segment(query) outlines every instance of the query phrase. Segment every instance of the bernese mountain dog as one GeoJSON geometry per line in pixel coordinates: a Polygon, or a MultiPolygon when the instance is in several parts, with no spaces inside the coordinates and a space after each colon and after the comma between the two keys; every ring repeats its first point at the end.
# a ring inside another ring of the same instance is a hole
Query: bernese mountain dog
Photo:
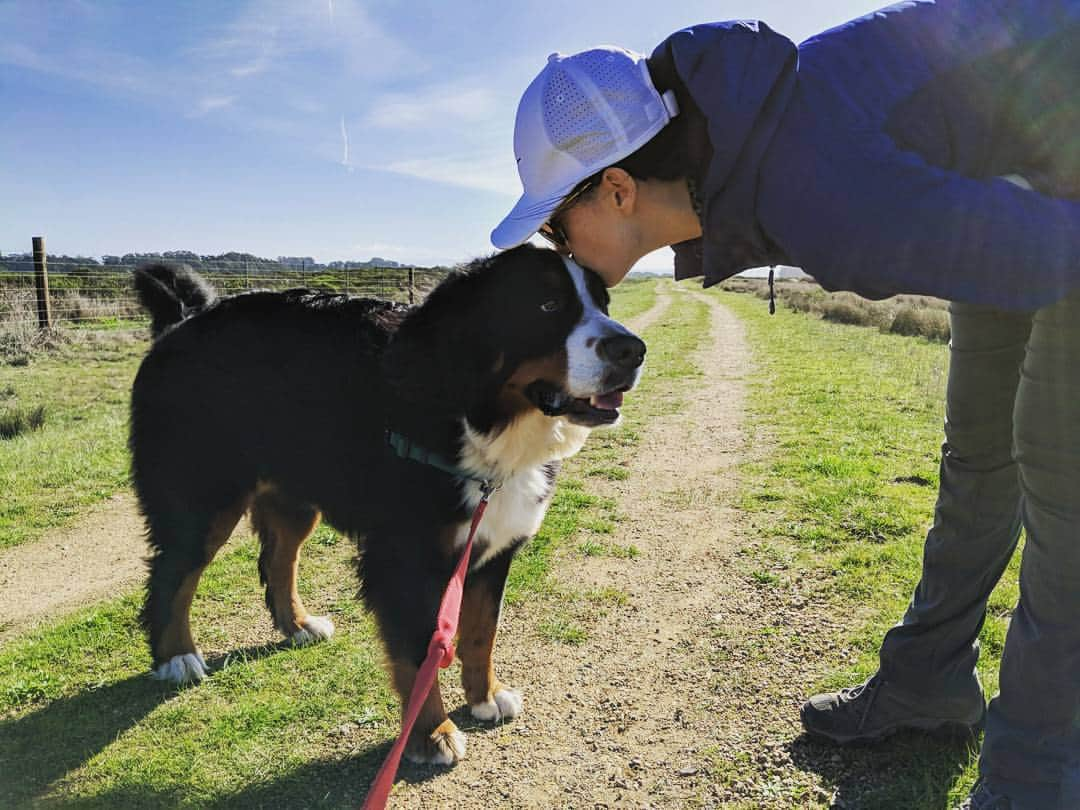
{"type": "MultiPolygon", "coordinates": [[[[160,264],[141,267],[135,274],[136,291],[152,318],[153,343],[132,386],[130,445],[133,479],[152,554],[142,622],[148,636],[156,677],[177,682],[198,681],[208,673],[192,635],[188,614],[201,575],[246,512],[261,543],[258,567],[273,623],[298,645],[328,638],[335,629],[329,617],[309,615],[296,589],[300,547],[321,520],[357,541],[361,593],[379,626],[394,686],[405,704],[431,636],[440,599],[464,542],[485,480],[497,486],[481,523],[464,593],[457,649],[464,691],[474,717],[488,722],[512,718],[522,711],[522,697],[495,677],[493,650],[507,572],[515,553],[538,529],[551,500],[559,463],[579,450],[592,428],[617,422],[624,392],[636,384],[646,350],[643,342],[607,315],[608,293],[598,276],[554,252],[527,245],[477,261],[450,274],[418,307],[308,290],[258,291],[221,298],[191,269],[160,264]]],[[[449,764],[464,756],[465,738],[449,718],[436,682],[407,746],[413,761],[449,764]]]]}

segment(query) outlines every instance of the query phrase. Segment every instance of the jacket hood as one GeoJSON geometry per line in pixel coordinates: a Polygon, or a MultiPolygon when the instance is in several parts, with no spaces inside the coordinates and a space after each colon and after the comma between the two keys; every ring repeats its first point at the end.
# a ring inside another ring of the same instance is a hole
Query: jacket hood
{"type": "Polygon", "coordinates": [[[650,66],[662,74],[673,74],[682,84],[687,97],[698,107],[704,120],[712,155],[703,157],[701,172],[695,179],[702,207],[703,238],[675,246],[677,279],[705,274],[704,286],[709,286],[750,267],[782,263],[785,257],[764,233],[757,220],[757,180],[760,163],[780,122],[796,83],[798,51],[794,43],[759,21],[729,21],[694,26],[675,32],[656,48],[650,58],[650,66]]]}

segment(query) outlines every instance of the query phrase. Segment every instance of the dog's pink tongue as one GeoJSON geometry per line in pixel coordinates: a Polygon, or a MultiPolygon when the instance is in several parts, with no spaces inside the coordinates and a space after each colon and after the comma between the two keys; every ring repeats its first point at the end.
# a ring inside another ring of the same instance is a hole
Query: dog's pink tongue
{"type": "Polygon", "coordinates": [[[620,390],[603,395],[593,396],[591,403],[594,408],[609,410],[617,410],[623,404],[623,394],[620,390]]]}

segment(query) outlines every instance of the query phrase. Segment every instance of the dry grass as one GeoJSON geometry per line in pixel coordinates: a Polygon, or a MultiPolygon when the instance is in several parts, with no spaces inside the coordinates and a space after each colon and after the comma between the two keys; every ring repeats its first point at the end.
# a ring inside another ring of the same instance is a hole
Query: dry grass
{"type": "Polygon", "coordinates": [[[922,336],[932,340],[947,342],[951,333],[948,312],[942,309],[910,306],[903,306],[897,312],[888,330],[897,334],[912,336],[922,336]]]}
{"type": "Polygon", "coordinates": [[[129,298],[104,298],[91,296],[78,292],[66,292],[54,299],[54,316],[63,321],[77,324],[108,319],[136,319],[144,313],[137,302],[129,298]]]}
{"type": "Polygon", "coordinates": [[[0,286],[0,366],[27,366],[35,359],[74,344],[123,341],[128,342],[134,338],[124,338],[118,333],[127,332],[141,339],[141,328],[146,321],[138,307],[131,300],[96,297],[76,292],[62,292],[54,296],[52,303],[53,327],[45,330],[38,329],[36,299],[33,289],[6,287],[0,286]]]}
{"type": "MultiPolygon", "coordinates": [[[[950,335],[947,301],[923,296],[903,295],[879,301],[872,301],[848,292],[828,293],[815,283],[806,281],[783,281],[775,284],[776,299],[793,311],[812,314],[831,322],[875,328],[883,332],[922,337],[935,342],[948,342],[950,335]]],[[[732,291],[752,294],[764,300],[769,297],[767,282],[757,279],[734,278],[722,283],[721,288],[732,291]]]]}

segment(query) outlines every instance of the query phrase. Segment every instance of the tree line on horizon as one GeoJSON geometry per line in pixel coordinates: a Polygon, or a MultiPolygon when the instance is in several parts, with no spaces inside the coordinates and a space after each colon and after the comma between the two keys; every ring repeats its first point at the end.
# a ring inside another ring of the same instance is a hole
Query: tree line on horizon
{"type": "MultiPolygon", "coordinates": [[[[75,256],[47,253],[47,263],[62,272],[69,272],[92,268],[117,269],[133,267],[146,262],[161,261],[187,264],[195,270],[222,272],[268,271],[313,272],[353,269],[414,267],[419,269],[444,270],[449,268],[409,265],[378,257],[363,261],[353,260],[318,262],[313,257],[298,257],[282,256],[272,259],[248,253],[232,251],[216,255],[201,255],[184,249],[160,252],[128,253],[121,255],[104,255],[100,257],[75,256]]],[[[0,271],[22,272],[34,270],[32,252],[0,254],[0,271]]]]}

